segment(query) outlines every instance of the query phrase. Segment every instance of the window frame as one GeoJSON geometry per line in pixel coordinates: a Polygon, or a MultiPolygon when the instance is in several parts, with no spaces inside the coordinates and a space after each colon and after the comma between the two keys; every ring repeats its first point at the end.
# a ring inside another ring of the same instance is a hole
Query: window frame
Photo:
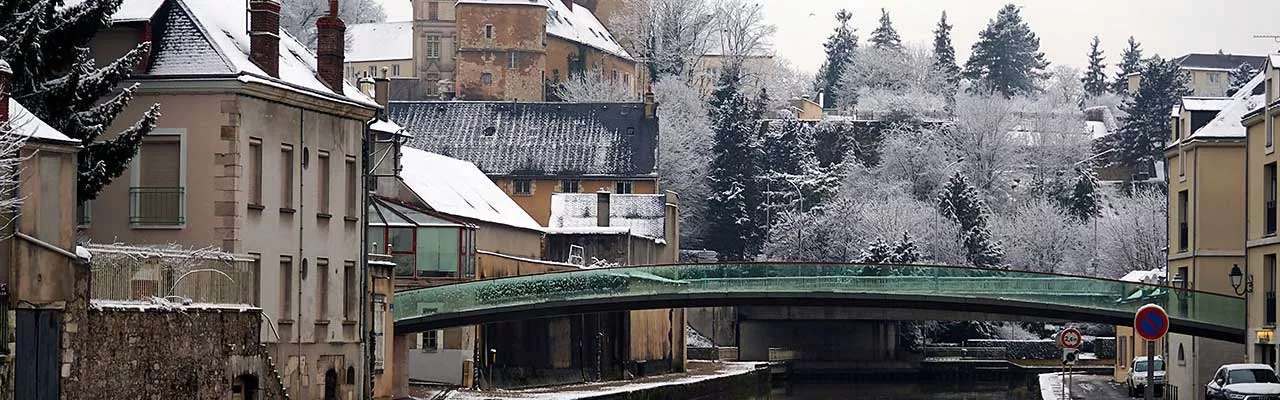
{"type": "Polygon", "coordinates": [[[516,196],[531,196],[533,193],[533,184],[532,180],[528,179],[512,179],[512,194],[516,196]],[[521,190],[522,183],[524,187],[524,190],[521,190]]]}
{"type": "Polygon", "coordinates": [[[316,318],[317,322],[329,322],[328,314],[329,310],[328,304],[330,289],[329,291],[330,281],[328,276],[329,272],[329,258],[316,258],[315,271],[317,277],[316,290],[316,318]]]}
{"type": "Polygon", "coordinates": [[[510,69],[515,69],[519,67],[519,51],[508,51],[507,68],[510,69]]]}
{"type": "Polygon", "coordinates": [[[249,156],[247,157],[250,164],[246,173],[249,181],[248,200],[248,208],[252,210],[260,210],[264,209],[263,191],[265,186],[262,181],[264,172],[263,163],[264,158],[263,149],[263,141],[261,138],[249,137],[249,156]]]}
{"type": "Polygon", "coordinates": [[[482,72],[480,78],[481,84],[487,86],[492,85],[493,81],[493,74],[489,72],[482,72]]]}
{"type": "Polygon", "coordinates": [[[560,182],[560,193],[581,193],[581,181],[576,179],[562,179],[560,182]]]}
{"type": "MultiPolygon", "coordinates": [[[[178,187],[183,190],[179,204],[182,222],[176,224],[159,224],[129,223],[130,229],[182,229],[186,228],[187,200],[185,190],[187,186],[188,162],[188,151],[187,128],[171,128],[165,129],[157,128],[150,132],[141,142],[144,146],[148,138],[156,138],[162,136],[177,136],[180,150],[179,159],[179,166],[178,187]]],[[[142,165],[139,164],[143,156],[143,150],[139,147],[138,153],[130,162],[130,187],[140,187],[142,165]]]]}
{"type": "Polygon", "coordinates": [[[440,35],[426,35],[425,41],[426,53],[426,58],[430,60],[439,60],[441,56],[442,41],[440,35]]]}
{"type": "Polygon", "coordinates": [[[280,318],[277,319],[282,322],[289,321],[293,321],[294,300],[293,295],[295,291],[294,286],[295,269],[293,266],[293,257],[289,255],[281,255],[278,262],[280,292],[279,305],[280,318]]]}
{"type": "Polygon", "coordinates": [[[1188,220],[1189,216],[1189,193],[1186,189],[1178,192],[1177,197],[1177,208],[1178,233],[1177,237],[1178,243],[1178,253],[1184,253],[1188,251],[1190,247],[1190,233],[1188,220]]]}
{"type": "Polygon", "coordinates": [[[359,169],[356,160],[355,156],[346,156],[344,159],[344,171],[346,183],[346,217],[353,220],[358,220],[362,214],[359,211],[362,205],[362,200],[360,194],[361,190],[359,169]]]}
{"type": "Polygon", "coordinates": [[[282,143],[280,147],[279,169],[280,185],[280,202],[279,206],[281,213],[292,213],[296,211],[295,204],[294,186],[296,185],[296,174],[295,170],[296,160],[296,149],[292,144],[286,143],[282,143]]]}
{"type": "Polygon", "coordinates": [[[616,181],[615,184],[615,194],[634,194],[634,183],[631,181],[616,181]]]}
{"type": "Polygon", "coordinates": [[[327,218],[332,216],[332,172],[331,153],[326,150],[320,150],[317,153],[316,173],[318,202],[317,207],[317,217],[327,218]]]}
{"type": "Polygon", "coordinates": [[[484,35],[485,39],[494,39],[495,37],[494,26],[491,24],[485,24],[483,30],[484,35]]]}
{"type": "Polygon", "coordinates": [[[1277,176],[1280,170],[1277,170],[1277,162],[1272,162],[1263,165],[1264,192],[1263,205],[1263,236],[1275,236],[1277,232],[1277,225],[1279,224],[1277,216],[1277,200],[1280,200],[1280,183],[1277,176]]]}

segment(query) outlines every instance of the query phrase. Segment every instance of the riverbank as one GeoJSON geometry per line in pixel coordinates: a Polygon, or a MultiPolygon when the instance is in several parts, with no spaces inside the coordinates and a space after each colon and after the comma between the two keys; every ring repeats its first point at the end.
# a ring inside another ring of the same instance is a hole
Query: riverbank
{"type": "Polygon", "coordinates": [[[626,381],[602,382],[521,390],[473,391],[456,391],[423,397],[427,399],[476,400],[517,399],[524,400],[625,400],[648,399],[706,399],[711,400],[767,399],[770,392],[770,371],[767,363],[747,362],[724,362],[690,361],[685,373],[647,377],[626,381]]]}

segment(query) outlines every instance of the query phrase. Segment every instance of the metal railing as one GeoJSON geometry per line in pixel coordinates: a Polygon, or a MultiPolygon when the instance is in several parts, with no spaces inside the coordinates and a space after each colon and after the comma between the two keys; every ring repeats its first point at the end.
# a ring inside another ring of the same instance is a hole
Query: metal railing
{"type": "Polygon", "coordinates": [[[1276,200],[1265,201],[1265,209],[1264,216],[1265,220],[1264,225],[1264,234],[1274,234],[1277,230],[1276,200]]]}
{"type": "Polygon", "coordinates": [[[95,300],[145,300],[151,297],[179,296],[196,302],[259,305],[259,290],[260,273],[258,261],[250,257],[219,252],[215,250],[189,250],[111,245],[88,245],[88,249],[93,254],[91,272],[91,298],[95,300]]]}
{"type": "Polygon", "coordinates": [[[130,187],[130,208],[129,223],[139,225],[181,225],[185,223],[185,191],[183,187],[130,187]]]}
{"type": "Polygon", "coordinates": [[[1180,222],[1178,225],[1178,248],[1180,251],[1184,251],[1188,249],[1189,245],[1189,230],[1187,222],[1180,222]]]}
{"type": "Polygon", "coordinates": [[[1264,320],[1264,324],[1269,325],[1274,325],[1276,321],[1276,313],[1277,309],[1276,298],[1276,292],[1270,291],[1265,293],[1264,320]]]}

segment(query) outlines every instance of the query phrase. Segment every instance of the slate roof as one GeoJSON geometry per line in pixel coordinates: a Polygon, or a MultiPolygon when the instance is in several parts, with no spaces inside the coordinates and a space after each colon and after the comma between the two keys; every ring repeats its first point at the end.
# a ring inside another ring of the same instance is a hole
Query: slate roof
{"type": "Polygon", "coordinates": [[[489,176],[551,177],[656,177],[657,118],[646,118],[643,103],[522,103],[500,102],[391,102],[388,109],[390,119],[404,127],[413,138],[407,146],[472,162],[489,176]]]}
{"type": "Polygon", "coordinates": [[[1263,56],[1257,56],[1226,54],[1210,54],[1192,53],[1174,59],[1182,68],[1201,69],[1211,69],[1232,70],[1237,69],[1241,64],[1247,63],[1258,69],[1261,69],[1267,58],[1263,56]]]}
{"type": "MultiPolygon", "coordinates": [[[[665,239],[665,195],[659,194],[610,194],[609,228],[622,228],[630,234],[655,239],[665,239]]],[[[580,233],[588,233],[592,229],[578,230],[573,228],[597,228],[599,212],[596,193],[558,193],[552,195],[551,214],[548,224],[549,232],[569,234],[580,233]]]]}

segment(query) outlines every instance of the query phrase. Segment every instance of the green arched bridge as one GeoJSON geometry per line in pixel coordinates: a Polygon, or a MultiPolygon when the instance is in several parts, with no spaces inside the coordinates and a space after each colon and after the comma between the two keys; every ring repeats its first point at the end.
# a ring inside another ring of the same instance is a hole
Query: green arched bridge
{"type": "Polygon", "coordinates": [[[1171,317],[1171,332],[1238,342],[1245,341],[1245,303],[1241,298],[1155,285],[1076,276],[946,266],[827,263],[726,263],[716,264],[663,265],[584,270],[474,281],[397,292],[393,314],[397,332],[413,332],[479,323],[597,312],[665,308],[750,305],[837,306],[959,311],[1130,326],[1136,308],[1149,303],[1161,304],[1171,317]]]}

